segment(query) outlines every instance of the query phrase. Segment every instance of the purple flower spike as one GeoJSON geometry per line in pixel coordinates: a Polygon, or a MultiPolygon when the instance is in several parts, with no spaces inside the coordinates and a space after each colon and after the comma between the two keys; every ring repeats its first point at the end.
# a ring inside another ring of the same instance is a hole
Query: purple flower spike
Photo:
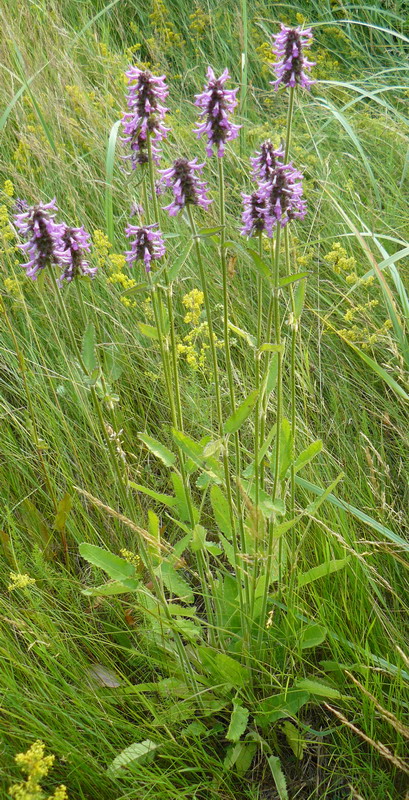
{"type": "Polygon", "coordinates": [[[14,215],[15,224],[21,235],[28,239],[26,243],[18,246],[29,255],[29,261],[22,265],[26,272],[27,276],[35,280],[40,272],[46,267],[58,263],[60,251],[64,249],[63,237],[65,230],[64,224],[55,223],[55,215],[58,209],[54,198],[51,202],[30,207],[25,211],[14,215]]]}
{"type": "Polygon", "coordinates": [[[281,83],[286,86],[295,87],[297,84],[309,90],[311,85],[315,82],[306,76],[305,70],[310,71],[315,62],[309,62],[302,51],[311,46],[313,37],[311,27],[303,30],[300,27],[290,28],[282,24],[280,32],[272,37],[275,39],[274,50],[276,57],[274,68],[277,78],[275,82],[271,82],[277,92],[281,83]]]}
{"type": "Polygon", "coordinates": [[[151,266],[151,261],[159,259],[165,254],[166,250],[160,230],[155,230],[159,225],[155,223],[142,227],[129,224],[125,231],[127,238],[132,238],[131,245],[131,250],[125,252],[127,262],[132,267],[137,260],[143,260],[145,264],[146,272],[150,272],[151,266]]]}
{"type": "Polygon", "coordinates": [[[290,164],[278,166],[273,177],[269,182],[263,185],[262,190],[266,199],[268,209],[267,214],[273,219],[273,225],[278,223],[283,227],[290,221],[294,219],[303,219],[306,213],[306,202],[302,199],[303,189],[302,183],[303,177],[302,173],[295,169],[291,163],[290,164]]]}
{"type": "Polygon", "coordinates": [[[168,212],[170,216],[175,216],[188,204],[199,205],[206,209],[212,201],[207,196],[207,186],[206,182],[200,180],[196,172],[202,173],[204,164],[197,164],[197,159],[190,161],[184,158],[179,158],[174,162],[173,166],[167,169],[159,171],[162,177],[160,182],[166,186],[172,188],[174,196],[173,200],[169,205],[163,208],[168,212]]]}
{"type": "Polygon", "coordinates": [[[125,157],[131,160],[132,167],[136,168],[137,164],[145,164],[148,160],[147,138],[149,133],[151,137],[153,159],[159,164],[160,152],[157,143],[166,138],[170,129],[165,126],[163,121],[168,110],[162,103],[166,98],[169,92],[165,82],[165,76],[155,76],[149,71],[143,71],[132,65],[126,73],[128,80],[128,86],[127,103],[129,111],[124,113],[122,123],[125,136],[121,140],[130,146],[131,154],[125,157]]]}
{"type": "Polygon", "coordinates": [[[83,227],[78,228],[66,227],[62,239],[63,245],[63,249],[57,254],[63,271],[57,282],[60,287],[63,285],[63,280],[70,282],[79,275],[87,275],[92,278],[95,276],[98,268],[89,266],[89,262],[83,258],[83,251],[89,251],[91,246],[90,243],[90,237],[83,227]]]}
{"type": "Polygon", "coordinates": [[[240,231],[242,235],[252,236],[265,231],[270,239],[272,236],[273,221],[268,212],[267,203],[264,191],[254,191],[251,195],[242,194],[244,210],[242,216],[243,227],[240,231]]]}
{"type": "Polygon", "coordinates": [[[256,180],[268,180],[272,177],[277,166],[283,164],[284,154],[284,150],[281,146],[275,150],[271,140],[267,140],[261,144],[259,151],[256,151],[256,156],[250,159],[253,171],[251,176],[256,180]]]}
{"type": "Polygon", "coordinates": [[[225,89],[224,84],[230,77],[227,67],[218,79],[216,78],[212,68],[208,67],[207,76],[208,80],[203,93],[196,95],[195,105],[202,109],[200,116],[201,121],[195,131],[199,139],[205,134],[209,140],[205,151],[209,157],[213,155],[213,148],[215,148],[219,157],[223,157],[225,150],[225,142],[235,139],[238,135],[241,126],[233,124],[229,119],[229,115],[233,112],[238,102],[236,96],[238,89],[230,90],[225,89]]]}

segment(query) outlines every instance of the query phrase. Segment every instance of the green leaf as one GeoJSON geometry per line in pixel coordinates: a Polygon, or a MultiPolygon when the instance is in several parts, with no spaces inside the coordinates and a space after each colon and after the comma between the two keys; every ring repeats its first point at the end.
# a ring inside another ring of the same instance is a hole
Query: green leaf
{"type": "Polygon", "coordinates": [[[204,527],[200,525],[195,525],[193,531],[193,535],[191,543],[191,548],[193,552],[197,552],[205,549],[206,541],[206,531],[204,527]]]}
{"type": "Polygon", "coordinates": [[[233,685],[234,687],[239,688],[243,687],[248,683],[249,677],[248,670],[241,664],[226,654],[222,653],[217,653],[215,660],[215,666],[220,677],[233,685]]]}
{"type": "Polygon", "coordinates": [[[134,743],[122,751],[113,761],[106,772],[110,775],[114,775],[123,768],[131,764],[141,763],[147,756],[155,751],[159,746],[159,745],[148,739],[138,743],[134,743]]]}
{"type": "Polygon", "coordinates": [[[297,759],[300,760],[303,758],[304,751],[307,746],[307,742],[302,736],[300,731],[293,723],[286,719],[282,724],[281,728],[286,738],[288,743],[297,759]]]}
{"type": "Polygon", "coordinates": [[[266,397],[269,398],[270,394],[275,388],[277,382],[278,372],[278,360],[279,352],[273,353],[271,358],[266,381],[265,388],[266,397]]]}
{"type": "Polygon", "coordinates": [[[135,567],[125,560],[105,549],[98,546],[82,542],[79,546],[80,555],[87,561],[103,570],[114,580],[122,581],[123,579],[135,577],[135,567]]]}
{"type": "Polygon", "coordinates": [[[284,774],[281,767],[281,763],[279,758],[275,756],[270,755],[267,760],[270,767],[277,791],[280,800],[289,800],[286,781],[284,774]]]}
{"type": "Polygon", "coordinates": [[[168,590],[179,598],[188,603],[193,603],[194,597],[192,589],[184,579],[169,562],[163,562],[160,568],[162,579],[164,584],[168,590]]]}
{"type": "Polygon", "coordinates": [[[235,570],[237,565],[236,566],[236,562],[233,545],[219,532],[219,538],[221,543],[227,560],[231,567],[235,570]]]}
{"type": "Polygon", "coordinates": [[[228,502],[220,488],[216,485],[212,485],[210,492],[210,499],[216,523],[221,532],[231,541],[233,537],[233,533],[231,523],[231,519],[230,510],[228,502]]]}
{"type": "Polygon", "coordinates": [[[146,323],[138,322],[138,327],[140,331],[143,335],[147,337],[155,340],[159,340],[159,334],[157,328],[146,323]]]}
{"type": "Polygon", "coordinates": [[[306,287],[306,279],[301,279],[294,291],[294,315],[296,321],[300,318],[304,304],[305,299],[306,287]]]}
{"type": "Polygon", "coordinates": [[[184,433],[172,427],[172,435],[177,445],[192,461],[196,466],[203,469],[215,480],[221,481],[223,478],[222,470],[217,460],[211,457],[204,457],[203,452],[205,446],[192,439],[184,433]]]}
{"type": "Polygon", "coordinates": [[[107,235],[110,242],[114,245],[113,201],[112,194],[113,185],[113,175],[115,156],[115,151],[118,132],[122,120],[118,120],[113,125],[110,132],[107,149],[106,156],[105,185],[105,214],[107,235]]]}
{"type": "Polygon", "coordinates": [[[284,346],[280,344],[265,343],[260,346],[259,351],[261,353],[265,352],[276,353],[283,353],[284,351],[284,346]]]}
{"type": "Polygon", "coordinates": [[[306,649],[320,645],[325,639],[327,635],[327,629],[324,627],[317,624],[310,624],[303,628],[301,632],[300,639],[299,641],[301,649],[306,649]]]}
{"type": "Polygon", "coordinates": [[[93,323],[90,322],[85,331],[82,344],[82,358],[88,372],[91,373],[97,366],[97,362],[95,354],[95,332],[93,323]]]}
{"type": "Polygon", "coordinates": [[[173,466],[176,460],[176,456],[165,446],[155,439],[147,434],[139,433],[138,437],[148,448],[152,453],[162,461],[165,465],[169,467],[173,466]]]}
{"type": "Polygon", "coordinates": [[[260,702],[259,709],[255,715],[256,721],[261,728],[265,728],[280,719],[295,715],[303,705],[309,701],[310,696],[308,691],[301,691],[301,686],[300,689],[291,689],[284,693],[280,693],[266,698],[260,702]]]}
{"type": "Polygon", "coordinates": [[[247,247],[246,250],[251,257],[253,261],[254,266],[259,275],[270,280],[272,276],[271,273],[271,268],[261,257],[253,248],[247,247]]]}
{"type": "Polygon", "coordinates": [[[331,493],[332,491],[343,478],[345,473],[340,473],[340,475],[336,478],[334,482],[329,485],[325,490],[323,490],[318,499],[309,504],[305,509],[304,513],[314,515],[318,509],[331,493]]]}
{"type": "Polygon", "coordinates": [[[180,255],[172,264],[168,270],[168,279],[171,284],[175,280],[181,269],[184,265],[189,255],[194,241],[190,241],[180,255]]]}
{"type": "MultiPolygon", "coordinates": [[[[259,488],[258,495],[258,507],[266,517],[270,517],[274,513],[282,515],[285,513],[285,506],[283,500],[279,498],[274,499],[266,492],[263,489],[259,488]]],[[[246,493],[253,503],[255,504],[256,500],[256,488],[254,483],[246,480],[242,480],[242,485],[246,493]]]]}
{"type": "Polygon", "coordinates": [[[231,434],[236,432],[250,415],[258,399],[259,391],[254,389],[245,400],[237,407],[235,411],[225,422],[223,428],[225,434],[231,434]]]}
{"type": "Polygon", "coordinates": [[[280,279],[279,284],[280,287],[284,287],[300,280],[307,277],[309,273],[307,272],[301,272],[286,276],[280,279]]]}
{"type": "Polygon", "coordinates": [[[307,679],[302,679],[296,683],[296,687],[300,689],[308,692],[313,695],[324,697],[331,699],[340,699],[342,696],[340,692],[336,689],[318,681],[307,679]]]}
{"type": "Polygon", "coordinates": [[[248,723],[249,713],[248,709],[238,704],[233,703],[233,709],[228,730],[226,735],[226,739],[231,742],[238,742],[238,741],[246,729],[248,723]]]}
{"type": "Polygon", "coordinates": [[[238,327],[229,321],[228,323],[229,329],[233,331],[236,335],[244,339],[248,343],[250,347],[254,349],[257,344],[256,338],[246,331],[238,327]]]}
{"type": "Polygon", "coordinates": [[[279,440],[280,444],[279,455],[279,479],[283,480],[292,461],[293,439],[291,425],[287,418],[283,417],[280,428],[280,435],[279,440]]]}
{"type": "Polygon", "coordinates": [[[172,483],[176,498],[176,503],[175,503],[178,514],[181,520],[185,522],[190,522],[190,517],[189,508],[183,483],[182,479],[178,473],[172,472],[171,477],[172,483]]]}
{"type": "Polygon", "coordinates": [[[54,520],[53,526],[58,532],[62,532],[65,528],[66,522],[72,507],[72,496],[66,492],[63,497],[59,502],[57,508],[57,513],[54,520]]]}
{"type": "Polygon", "coordinates": [[[84,595],[89,596],[113,596],[130,592],[135,591],[139,588],[140,584],[139,580],[135,578],[129,578],[122,581],[114,581],[106,583],[96,587],[88,587],[80,592],[84,595]]]}
{"type": "Polygon", "coordinates": [[[248,770],[249,770],[251,765],[258,746],[256,742],[241,742],[240,750],[235,759],[235,767],[239,776],[243,777],[248,770]]]}
{"type": "Polygon", "coordinates": [[[218,226],[216,227],[211,227],[203,228],[198,231],[197,235],[202,238],[214,235],[215,234],[220,233],[222,230],[222,226],[218,226]]]}
{"type": "Polygon", "coordinates": [[[133,286],[132,286],[120,293],[120,297],[127,296],[135,294],[138,294],[149,290],[149,284],[146,282],[141,282],[133,286]]]}
{"type": "Polygon", "coordinates": [[[303,573],[298,576],[298,586],[301,587],[309,584],[318,579],[329,575],[345,567],[348,563],[350,559],[350,555],[342,559],[329,560],[303,573]]]}
{"type": "Polygon", "coordinates": [[[177,502],[176,498],[165,494],[159,493],[153,490],[138,484],[132,481],[128,481],[128,485],[135,490],[140,492],[154,499],[158,502],[171,508],[175,506],[177,502]]]}
{"type": "Polygon", "coordinates": [[[321,452],[323,446],[323,442],[319,439],[310,444],[310,445],[299,454],[294,463],[294,469],[296,474],[300,470],[321,452]]]}

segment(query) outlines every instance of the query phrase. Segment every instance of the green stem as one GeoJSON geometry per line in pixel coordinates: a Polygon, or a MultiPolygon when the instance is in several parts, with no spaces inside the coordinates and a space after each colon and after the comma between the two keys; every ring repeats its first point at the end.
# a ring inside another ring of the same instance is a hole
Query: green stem
{"type": "MultiPolygon", "coordinates": [[[[261,410],[262,404],[258,395],[255,411],[254,455],[254,476],[255,490],[256,524],[255,549],[251,593],[250,619],[253,618],[255,598],[255,593],[259,567],[259,559],[257,556],[257,551],[259,535],[259,514],[258,510],[259,504],[260,479],[259,470],[259,461],[261,410]]],[[[262,278],[258,274],[257,279],[257,346],[255,356],[255,386],[256,390],[260,391],[260,351],[262,331],[263,291],[262,278]]],[[[259,255],[262,256],[262,249],[263,247],[261,231],[259,237],[259,255]]]]}
{"type": "MultiPolygon", "coordinates": [[[[291,421],[292,447],[290,473],[290,517],[293,518],[295,513],[295,466],[294,462],[295,452],[296,428],[296,390],[295,367],[296,344],[297,332],[297,324],[295,318],[295,305],[293,285],[290,283],[290,300],[292,316],[291,337],[290,383],[291,403],[291,421]]],[[[285,245],[286,272],[289,277],[291,273],[290,244],[288,227],[284,229],[285,245]]]]}

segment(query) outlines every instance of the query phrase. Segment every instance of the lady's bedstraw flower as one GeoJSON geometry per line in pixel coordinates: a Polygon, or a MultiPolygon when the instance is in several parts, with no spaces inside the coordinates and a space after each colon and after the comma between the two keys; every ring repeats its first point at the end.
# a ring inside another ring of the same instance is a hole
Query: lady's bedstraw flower
{"type": "Polygon", "coordinates": [[[151,137],[153,158],[158,163],[161,154],[156,144],[166,137],[170,129],[165,126],[163,121],[168,109],[162,104],[169,92],[165,82],[165,76],[155,76],[147,70],[143,71],[132,65],[126,73],[128,80],[128,86],[127,103],[129,111],[124,113],[122,120],[124,135],[122,141],[130,146],[131,154],[124,157],[131,159],[133,169],[139,164],[148,163],[148,147],[147,143],[148,133],[151,137]]]}
{"type": "Polygon", "coordinates": [[[90,241],[90,236],[83,227],[78,228],[66,227],[62,237],[63,247],[62,251],[58,253],[59,260],[63,271],[57,282],[61,288],[64,280],[70,282],[79,275],[87,275],[93,278],[99,268],[89,266],[89,262],[85,260],[83,255],[84,251],[89,251],[91,246],[90,241]]]}
{"type": "Polygon", "coordinates": [[[236,138],[241,127],[232,123],[229,118],[238,102],[236,96],[238,89],[228,90],[224,88],[224,84],[230,77],[227,67],[218,79],[216,78],[212,68],[208,67],[207,76],[208,80],[203,93],[196,95],[195,105],[202,109],[200,116],[201,121],[195,131],[199,139],[206,133],[208,140],[206,150],[207,156],[212,156],[214,147],[219,157],[224,155],[226,142],[236,138]]]}
{"type": "Polygon", "coordinates": [[[169,216],[175,216],[188,204],[199,205],[206,209],[212,201],[207,196],[207,184],[198,178],[197,172],[201,173],[205,164],[197,164],[197,159],[189,161],[185,158],[180,158],[174,161],[173,166],[167,169],[159,171],[161,175],[161,183],[173,190],[174,198],[172,202],[163,209],[169,212],[169,216]]]}
{"type": "Polygon", "coordinates": [[[24,244],[18,246],[29,255],[29,261],[21,266],[26,269],[27,276],[35,280],[40,272],[47,266],[58,263],[59,252],[65,248],[62,239],[65,229],[64,224],[55,223],[55,215],[58,210],[54,199],[46,204],[39,203],[38,205],[31,207],[26,211],[14,215],[15,224],[21,235],[30,240],[24,244]]]}
{"type": "Polygon", "coordinates": [[[314,81],[307,77],[305,70],[310,71],[315,62],[308,61],[303,51],[311,46],[313,36],[310,28],[303,30],[300,27],[290,28],[282,24],[280,32],[273,37],[275,41],[273,48],[276,56],[276,61],[273,66],[277,77],[276,81],[271,82],[277,92],[280,84],[287,86],[294,87],[298,84],[309,90],[314,81]]]}
{"type": "Polygon", "coordinates": [[[159,225],[155,223],[142,227],[129,224],[125,231],[127,238],[132,238],[131,245],[131,249],[125,253],[127,262],[132,267],[137,260],[143,260],[145,264],[146,272],[149,272],[151,268],[151,261],[159,259],[165,254],[166,250],[160,230],[155,230],[159,225]]]}
{"type": "Polygon", "coordinates": [[[268,180],[272,177],[277,166],[283,164],[284,154],[284,148],[281,146],[275,150],[271,140],[266,140],[261,145],[259,151],[256,151],[256,156],[250,159],[252,170],[252,177],[256,180],[268,180]]]}

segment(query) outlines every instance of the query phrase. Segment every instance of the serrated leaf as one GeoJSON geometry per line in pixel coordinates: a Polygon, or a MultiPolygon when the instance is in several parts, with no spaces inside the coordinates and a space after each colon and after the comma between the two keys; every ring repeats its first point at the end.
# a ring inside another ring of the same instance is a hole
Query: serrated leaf
{"type": "Polygon", "coordinates": [[[302,760],[304,752],[307,746],[307,742],[302,736],[301,732],[293,723],[288,720],[285,720],[281,727],[289,745],[297,759],[302,760]]]}
{"type": "Polygon", "coordinates": [[[320,645],[325,639],[327,634],[327,629],[324,627],[317,624],[311,624],[304,627],[301,633],[299,642],[301,649],[306,649],[320,645]]]}
{"type": "Polygon", "coordinates": [[[216,523],[221,532],[231,541],[233,537],[233,533],[231,523],[231,516],[228,502],[220,488],[216,485],[212,485],[210,492],[210,499],[216,523]]]}
{"type": "Polygon", "coordinates": [[[231,434],[236,432],[250,415],[257,401],[259,394],[259,390],[253,390],[243,402],[239,405],[231,416],[225,421],[223,428],[225,434],[231,434]]]}
{"type": "Polygon", "coordinates": [[[273,723],[280,719],[293,716],[298,712],[300,708],[308,702],[310,698],[310,693],[306,690],[302,690],[301,687],[295,689],[291,689],[284,693],[280,693],[266,698],[260,702],[259,709],[255,715],[256,722],[264,729],[273,723]]]}
{"type": "Polygon", "coordinates": [[[188,243],[188,244],[178,258],[173,262],[168,270],[168,279],[170,283],[174,281],[182,268],[188,257],[192,248],[193,240],[188,243]]]}
{"type": "Polygon", "coordinates": [[[233,703],[233,709],[228,730],[226,735],[226,739],[231,742],[238,742],[245,731],[248,723],[249,713],[248,709],[238,704],[233,703]]]}
{"type": "Polygon", "coordinates": [[[182,479],[178,473],[172,472],[171,477],[172,482],[174,491],[176,496],[176,503],[175,503],[177,512],[181,520],[185,522],[190,522],[190,517],[189,508],[183,483],[182,479]]]}
{"type": "Polygon", "coordinates": [[[217,653],[215,660],[215,666],[220,676],[235,687],[244,687],[249,679],[248,669],[241,664],[226,654],[222,653],[217,653]]]}
{"type": "Polygon", "coordinates": [[[176,570],[169,562],[163,562],[160,567],[162,579],[164,584],[168,590],[179,598],[188,603],[193,603],[194,597],[192,589],[187,582],[176,570]]]}
{"type": "Polygon", "coordinates": [[[97,362],[95,354],[95,331],[93,323],[89,323],[86,329],[83,337],[81,354],[84,364],[88,372],[90,373],[97,368],[97,362]]]}
{"type": "Polygon", "coordinates": [[[340,692],[336,689],[321,682],[309,679],[303,679],[297,682],[296,687],[302,690],[309,692],[310,694],[325,697],[331,699],[340,699],[342,696],[340,692]]]}
{"type": "Polygon", "coordinates": [[[129,578],[122,581],[114,581],[94,587],[88,587],[82,591],[82,594],[86,596],[113,596],[136,591],[140,585],[140,581],[135,578],[129,578]]]}
{"type": "Polygon", "coordinates": [[[59,532],[63,531],[65,527],[67,519],[72,507],[72,496],[66,492],[63,497],[59,502],[57,508],[57,513],[55,517],[53,525],[55,529],[59,532]]]}
{"type": "Polygon", "coordinates": [[[121,581],[127,578],[133,578],[135,575],[135,567],[127,561],[105,549],[98,546],[82,542],[79,546],[80,555],[87,561],[103,570],[114,580],[121,581]]]}
{"type": "Polygon", "coordinates": [[[147,434],[139,433],[138,437],[148,448],[151,452],[163,462],[166,466],[170,467],[174,464],[176,460],[176,456],[165,446],[155,439],[147,434]]]}
{"type": "Polygon", "coordinates": [[[204,527],[200,525],[195,525],[193,531],[193,535],[191,543],[191,548],[193,552],[197,552],[205,549],[206,541],[206,531],[204,527]]]}
{"type": "Polygon", "coordinates": [[[276,787],[280,800],[289,800],[286,780],[283,772],[281,767],[281,763],[279,758],[275,756],[269,756],[267,760],[270,767],[271,771],[276,787]]]}
{"type": "Polygon", "coordinates": [[[127,485],[135,490],[147,495],[158,502],[171,508],[175,506],[177,502],[176,498],[168,495],[156,492],[153,490],[138,484],[130,480],[127,485]]]}
{"type": "Polygon", "coordinates": [[[159,745],[148,739],[138,743],[134,743],[125,749],[116,757],[108,768],[107,773],[110,775],[115,775],[118,771],[131,764],[136,764],[144,759],[159,747],[159,745]]]}
{"type": "Polygon", "coordinates": [[[310,445],[299,454],[294,463],[294,469],[296,474],[300,470],[307,464],[317,455],[321,452],[323,446],[323,442],[319,439],[310,444],[310,445]]]}
{"type": "Polygon", "coordinates": [[[350,555],[342,559],[329,560],[303,573],[298,576],[298,586],[301,587],[307,585],[316,580],[329,575],[345,567],[348,563],[350,559],[350,555]]]}
{"type": "Polygon", "coordinates": [[[159,341],[159,334],[157,328],[151,325],[142,322],[138,322],[138,327],[140,331],[143,335],[147,337],[159,341]]]}
{"type": "Polygon", "coordinates": [[[278,285],[282,288],[293,283],[305,278],[309,275],[308,271],[303,272],[295,273],[294,274],[281,278],[278,285]]]}

